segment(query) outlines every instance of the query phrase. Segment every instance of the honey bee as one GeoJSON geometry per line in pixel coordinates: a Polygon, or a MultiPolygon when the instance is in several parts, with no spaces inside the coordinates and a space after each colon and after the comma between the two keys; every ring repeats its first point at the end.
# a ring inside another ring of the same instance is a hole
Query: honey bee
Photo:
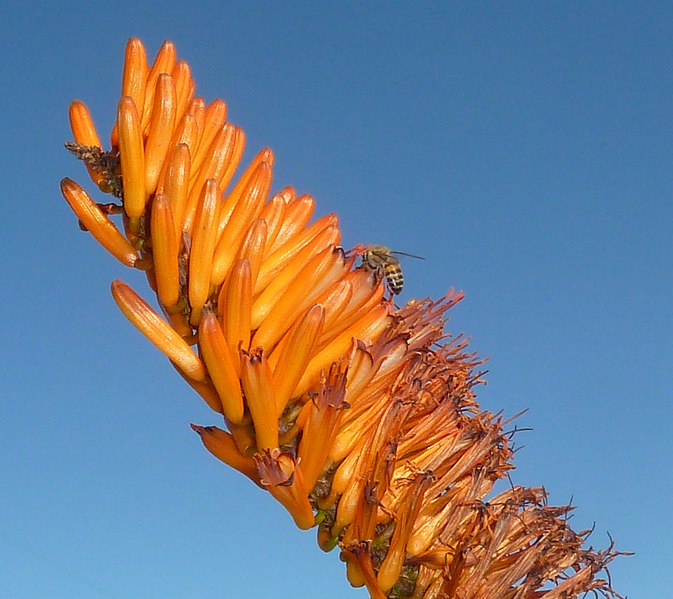
{"type": "Polygon", "coordinates": [[[402,291],[404,283],[404,279],[399,260],[396,256],[405,256],[423,260],[423,257],[410,254],[404,252],[392,251],[388,247],[380,245],[372,245],[367,248],[362,255],[362,262],[361,267],[368,271],[373,273],[377,280],[385,278],[388,288],[392,294],[397,295],[402,291]]]}

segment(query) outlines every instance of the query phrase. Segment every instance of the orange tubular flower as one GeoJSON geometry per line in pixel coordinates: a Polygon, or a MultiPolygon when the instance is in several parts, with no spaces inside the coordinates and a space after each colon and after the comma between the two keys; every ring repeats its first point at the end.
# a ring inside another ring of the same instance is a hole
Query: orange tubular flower
{"type": "Polygon", "coordinates": [[[61,183],[63,195],[85,228],[123,264],[145,270],[163,317],[122,281],[112,282],[112,294],[125,316],[166,355],[179,373],[222,419],[225,427],[191,425],[209,452],[279,500],[300,528],[318,527],[319,546],[327,551],[339,545],[351,585],[366,586],[372,598],[452,598],[517,599],[575,597],[587,591],[618,598],[601,572],[619,552],[583,548],[588,532],[574,533],[565,519],[570,507],[548,507],[543,490],[513,486],[492,498],[493,485],[512,469],[512,445],[501,418],[479,409],[474,397],[482,361],[468,352],[465,339],[445,334],[446,311],[463,297],[452,291],[438,301],[414,301],[396,309],[378,270],[358,259],[368,247],[342,250],[337,216],[328,214],[310,224],[316,202],[288,187],[270,196],[274,159],[271,150],[262,150],[232,185],[246,139],[241,129],[228,121],[224,100],[209,103],[197,96],[188,64],[178,60],[174,44],[166,41],[150,66],[142,42],[132,38],[127,46],[121,94],[109,152],[103,150],[88,109],[77,100],[69,108],[75,142],[66,146],[84,161],[95,184],[122,202],[97,205],[79,185],[66,178],[61,183]],[[113,214],[121,214],[121,228],[112,223],[113,214]]]}

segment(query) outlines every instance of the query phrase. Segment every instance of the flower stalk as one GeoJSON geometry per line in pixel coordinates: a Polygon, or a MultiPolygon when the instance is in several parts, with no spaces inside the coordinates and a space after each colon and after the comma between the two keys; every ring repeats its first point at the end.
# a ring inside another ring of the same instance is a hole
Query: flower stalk
{"type": "Polygon", "coordinates": [[[69,115],[75,142],[67,145],[83,161],[96,186],[121,202],[97,205],[80,185],[64,178],[61,192],[83,225],[102,246],[125,265],[143,269],[158,301],[158,311],[121,280],[112,282],[112,295],[126,318],[168,357],[175,369],[221,419],[224,427],[191,425],[209,452],[253,481],[283,505],[300,529],[316,528],[321,549],[340,548],[351,585],[366,587],[371,597],[393,599],[478,598],[507,599],[576,597],[588,591],[617,598],[604,569],[617,554],[612,544],[604,551],[583,548],[589,531],[573,532],[566,517],[571,507],[549,507],[544,490],[513,486],[493,496],[493,487],[512,470],[512,439],[501,417],[479,409],[474,389],[482,382],[481,359],[468,351],[466,339],[445,333],[446,313],[463,295],[452,291],[438,301],[413,301],[397,309],[379,272],[359,259],[369,246],[343,251],[337,216],[325,215],[311,223],[316,201],[288,186],[270,197],[274,159],[270,149],[260,151],[234,182],[245,144],[244,131],[227,121],[227,106],[221,99],[208,103],[198,96],[188,63],[178,60],[175,45],[166,41],[150,66],[141,40],[133,38],[127,44],[120,99],[109,150],[104,150],[87,106],[74,100],[69,115]],[[121,212],[121,227],[110,218],[121,212]]]}

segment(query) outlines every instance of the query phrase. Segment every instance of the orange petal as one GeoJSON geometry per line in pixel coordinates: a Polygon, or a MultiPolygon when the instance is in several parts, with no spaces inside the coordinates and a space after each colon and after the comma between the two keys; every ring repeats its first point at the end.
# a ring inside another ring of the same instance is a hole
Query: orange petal
{"type": "Polygon", "coordinates": [[[284,219],[281,226],[274,239],[273,243],[267,252],[268,256],[301,232],[306,226],[310,220],[315,208],[315,201],[310,195],[303,195],[287,205],[284,219]]]}
{"type": "MultiPolygon", "coordinates": [[[[249,227],[261,211],[271,186],[272,170],[270,163],[262,161],[255,170],[254,175],[249,178],[248,184],[240,191],[240,195],[218,241],[213,262],[212,278],[213,284],[218,285],[225,279],[249,227]]],[[[223,211],[227,210],[230,203],[230,197],[224,201],[223,211]]],[[[233,196],[238,191],[236,187],[229,196],[233,196]]]]}
{"type": "Polygon", "coordinates": [[[260,482],[272,495],[278,501],[285,507],[292,516],[297,526],[302,529],[307,529],[315,526],[315,519],[301,471],[297,466],[296,460],[290,454],[281,452],[277,447],[269,451],[267,450],[253,456],[260,478],[260,482]]]}
{"type": "Polygon", "coordinates": [[[199,345],[211,379],[219,394],[225,416],[233,423],[240,423],[243,418],[244,410],[240,384],[233,363],[233,358],[228,349],[226,341],[216,317],[212,312],[208,312],[203,317],[199,326],[199,345]]]}
{"type": "Polygon", "coordinates": [[[135,249],[101,209],[79,185],[68,178],[64,178],[61,182],[61,190],[64,197],[81,222],[100,244],[121,262],[127,266],[135,266],[139,259],[135,249]]]}
{"type": "Polygon", "coordinates": [[[225,123],[227,110],[225,102],[220,99],[215,99],[205,110],[203,117],[203,122],[199,124],[199,137],[197,147],[192,153],[192,166],[193,172],[192,179],[194,179],[200,168],[214,139],[221,130],[225,123]]]}
{"type": "Polygon", "coordinates": [[[189,281],[188,286],[189,300],[192,310],[191,322],[195,325],[199,322],[201,310],[209,297],[211,288],[210,281],[217,228],[216,227],[219,209],[219,194],[216,181],[209,178],[203,187],[201,199],[196,216],[189,262],[189,281]]]}
{"type": "Polygon", "coordinates": [[[277,281],[283,281],[287,272],[289,281],[286,286],[281,282],[271,308],[263,315],[263,308],[271,304],[267,291],[276,288],[272,283],[252,306],[252,328],[257,329],[251,345],[266,348],[270,353],[281,337],[334,279],[343,273],[339,253],[334,251],[332,247],[327,247],[305,263],[295,260],[299,267],[292,278],[289,266],[280,274],[277,281]]]}
{"type": "Polygon", "coordinates": [[[169,147],[174,131],[177,103],[176,92],[172,77],[162,72],[157,81],[154,97],[154,104],[149,125],[149,130],[145,148],[145,171],[146,177],[145,192],[148,197],[155,192],[159,178],[169,147]]]}
{"type": "MultiPolygon", "coordinates": [[[[167,157],[162,167],[161,172],[157,186],[157,193],[164,193],[166,184],[167,171],[176,148],[179,144],[185,144],[190,153],[191,158],[191,148],[193,148],[198,134],[198,127],[193,116],[189,114],[185,114],[178,123],[170,142],[167,157]]],[[[186,191],[189,191],[189,179],[186,184],[186,191]]]]}
{"type": "Polygon", "coordinates": [[[273,369],[276,391],[277,416],[280,417],[287,403],[291,399],[307,365],[313,355],[317,339],[321,333],[324,320],[324,308],[319,305],[313,305],[295,325],[288,335],[288,340],[273,369]]]}
{"type": "Polygon", "coordinates": [[[338,503],[334,524],[331,531],[335,534],[338,534],[347,526],[353,522],[360,502],[364,500],[364,492],[366,480],[364,476],[358,476],[363,470],[362,465],[368,458],[369,444],[369,438],[361,446],[361,450],[354,456],[350,459],[344,460],[337,470],[345,470],[345,465],[350,466],[347,470],[351,476],[347,479],[347,483],[344,487],[338,503]]]}
{"type": "Polygon", "coordinates": [[[265,249],[266,254],[268,255],[269,246],[274,244],[280,228],[285,218],[285,214],[287,203],[281,194],[275,194],[264,207],[260,213],[259,218],[265,221],[267,226],[267,231],[265,249]]]}
{"type": "Polygon", "coordinates": [[[278,426],[277,409],[275,403],[275,389],[272,375],[266,359],[262,350],[258,350],[251,353],[241,350],[241,380],[246,400],[254,425],[258,451],[278,447],[278,426]]]}
{"type": "MultiPolygon", "coordinates": [[[[69,119],[72,132],[76,143],[84,146],[102,148],[102,146],[90,113],[86,105],[78,100],[74,100],[69,107],[69,119]]],[[[85,162],[86,167],[89,175],[93,181],[99,188],[104,189],[108,188],[107,174],[95,169],[89,164],[85,162]]]]}
{"type": "Polygon", "coordinates": [[[259,271],[263,257],[267,234],[267,226],[266,221],[260,218],[253,222],[244,239],[241,245],[238,256],[238,260],[247,260],[250,264],[251,281],[253,288],[259,271]]]}
{"type": "Polygon", "coordinates": [[[145,193],[145,163],[142,137],[138,112],[132,97],[125,96],[120,99],[118,110],[119,141],[121,172],[123,181],[124,209],[131,221],[131,229],[137,232],[139,228],[139,220],[144,211],[146,198],[145,193]]]}
{"type": "Polygon", "coordinates": [[[184,312],[173,312],[166,310],[164,312],[172,328],[186,341],[192,346],[196,341],[196,338],[193,327],[189,322],[188,315],[184,312]]]}
{"type": "Polygon", "coordinates": [[[195,86],[191,76],[191,70],[188,63],[184,61],[178,61],[173,70],[172,75],[174,81],[176,92],[176,122],[182,118],[193,95],[195,86]]]}
{"type": "Polygon", "coordinates": [[[337,244],[340,237],[338,229],[338,220],[336,215],[326,215],[286,243],[281,246],[265,259],[261,267],[255,290],[255,295],[265,288],[289,262],[293,260],[304,248],[310,245],[318,252],[331,244],[337,244]],[[324,246],[318,248],[314,241],[326,230],[330,230],[330,235],[323,239],[324,246]]]}
{"type": "Polygon", "coordinates": [[[223,414],[222,402],[215,388],[210,380],[202,381],[196,381],[187,376],[172,362],[171,363],[176,371],[195,392],[201,396],[201,397],[212,410],[220,414],[223,414]]]}
{"type": "Polygon", "coordinates": [[[227,170],[234,154],[237,128],[233,125],[229,123],[225,123],[215,137],[207,151],[198,176],[204,176],[204,178],[213,178],[217,180],[219,184],[225,171],[227,170]]]}
{"type": "Polygon", "coordinates": [[[205,119],[206,105],[205,100],[199,96],[195,96],[189,103],[187,109],[187,114],[190,114],[194,119],[198,128],[198,133],[195,146],[190,148],[190,152],[191,150],[193,155],[196,151],[200,137],[203,131],[205,119]]]}
{"type": "Polygon", "coordinates": [[[70,105],[69,110],[69,119],[71,128],[75,141],[79,144],[87,146],[92,146],[102,148],[102,146],[90,113],[88,109],[84,103],[78,100],[74,100],[70,105]]]}
{"type": "MultiPolygon", "coordinates": [[[[137,38],[130,38],[127,43],[125,51],[125,58],[122,82],[121,98],[127,96],[133,99],[136,108],[144,106],[147,79],[149,72],[145,49],[141,41],[137,38]]],[[[118,124],[116,121],[111,134],[111,147],[118,147],[118,124]]]]}
{"type": "Polygon", "coordinates": [[[191,424],[191,428],[200,436],[201,440],[208,451],[214,456],[226,464],[239,471],[261,487],[257,470],[253,460],[240,454],[236,444],[231,434],[217,427],[211,426],[204,427],[199,425],[191,424]]]}
{"type": "MultiPolygon", "coordinates": [[[[332,255],[332,250],[338,238],[338,230],[334,227],[329,227],[320,232],[311,242],[280,264],[279,268],[273,266],[275,277],[264,289],[258,282],[256,289],[263,289],[254,302],[252,316],[252,328],[256,329],[260,327],[276,305],[296,279],[298,285],[292,291],[297,294],[307,295],[311,290],[309,284],[315,285],[315,279],[311,276],[306,282],[298,280],[298,275],[303,272],[310,275],[310,271],[306,270],[306,265],[319,255],[326,260],[334,261],[338,258],[332,255]]],[[[267,262],[263,262],[257,281],[262,278],[265,267],[269,267],[267,262]]]]}
{"type": "Polygon", "coordinates": [[[162,194],[157,194],[152,202],[151,223],[152,249],[155,268],[158,296],[161,303],[168,308],[172,308],[178,303],[180,290],[178,255],[178,241],[175,233],[175,229],[170,202],[167,196],[162,194]]]}
{"type": "Polygon", "coordinates": [[[330,285],[316,301],[324,306],[325,310],[325,329],[327,330],[332,327],[334,323],[344,311],[351,300],[353,293],[353,285],[348,276],[346,278],[338,280],[330,285]]]}
{"type": "Polygon", "coordinates": [[[273,168],[273,154],[270,149],[266,148],[257,154],[245,170],[229,193],[225,197],[224,207],[221,212],[218,230],[218,236],[221,236],[224,229],[241,200],[241,198],[248,194],[253,178],[258,178],[259,174],[258,169],[262,163],[266,163],[269,167],[273,168]]]}
{"type": "Polygon", "coordinates": [[[321,348],[330,342],[356,322],[362,315],[367,313],[376,306],[380,305],[385,291],[384,285],[379,285],[373,289],[367,280],[367,275],[362,269],[349,273],[346,279],[353,283],[353,293],[347,306],[338,315],[331,313],[326,317],[330,325],[326,325],[320,344],[321,348]]]}
{"type": "Polygon", "coordinates": [[[245,132],[239,127],[232,126],[234,131],[234,138],[232,143],[231,150],[227,155],[224,167],[218,177],[218,183],[222,189],[226,189],[229,185],[234,174],[240,163],[245,147],[245,132]]]}
{"type": "Polygon", "coordinates": [[[298,461],[304,476],[305,483],[309,489],[314,487],[320,475],[328,463],[328,453],[332,442],[336,434],[340,420],[346,406],[345,397],[346,371],[345,367],[332,367],[325,377],[321,381],[318,393],[305,405],[310,405],[310,415],[303,429],[297,452],[298,461]]]}
{"type": "Polygon", "coordinates": [[[172,41],[166,40],[160,48],[148,75],[142,112],[141,125],[141,130],[146,138],[152,115],[154,104],[154,98],[157,82],[161,74],[166,74],[170,76],[176,64],[176,48],[172,41]]]}
{"type": "Polygon", "coordinates": [[[120,280],[114,280],[111,286],[113,296],[117,304],[126,317],[158,348],[188,376],[193,379],[199,381],[206,380],[207,375],[202,362],[193,352],[188,344],[130,287],[120,280]]]}
{"type": "MultiPolygon", "coordinates": [[[[250,317],[252,301],[252,285],[250,264],[248,260],[238,260],[233,268],[226,284],[222,287],[218,301],[220,316],[230,352],[232,356],[238,356],[239,347],[247,351],[250,345],[250,317]]],[[[240,360],[236,360],[234,364],[237,375],[240,375],[240,360]]]]}
{"type": "Polygon", "coordinates": [[[410,499],[406,501],[402,509],[402,513],[398,515],[395,527],[386,556],[380,566],[377,575],[377,582],[380,589],[386,594],[399,579],[407,552],[406,547],[407,541],[422,504],[422,499],[430,483],[430,476],[421,473],[415,479],[412,487],[414,491],[410,499]]]}
{"type": "Polygon", "coordinates": [[[189,184],[190,190],[186,205],[183,228],[187,231],[191,230],[198,202],[200,190],[207,179],[215,179],[221,189],[220,181],[224,172],[232,161],[235,153],[236,129],[233,125],[227,124],[218,132],[206,154],[206,158],[202,163],[198,173],[193,173],[194,165],[192,161],[192,173],[189,184]]]}
{"type": "Polygon", "coordinates": [[[182,234],[182,220],[187,199],[189,182],[190,162],[190,154],[188,146],[184,142],[176,145],[167,163],[165,182],[163,186],[163,193],[168,197],[173,215],[176,241],[179,245],[182,234]]]}
{"type": "Polygon", "coordinates": [[[302,394],[314,385],[319,378],[321,370],[328,368],[331,363],[346,355],[351,347],[353,338],[367,341],[375,338],[389,325],[390,319],[387,306],[378,306],[363,315],[359,320],[333,340],[310,361],[296,391],[297,394],[302,394]]]}

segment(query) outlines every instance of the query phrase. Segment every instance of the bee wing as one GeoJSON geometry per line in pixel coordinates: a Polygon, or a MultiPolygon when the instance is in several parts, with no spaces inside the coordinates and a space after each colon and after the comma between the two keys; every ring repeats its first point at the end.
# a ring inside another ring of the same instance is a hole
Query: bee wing
{"type": "Polygon", "coordinates": [[[409,257],[416,259],[423,260],[425,260],[425,258],[421,256],[416,255],[400,251],[392,251],[391,253],[394,255],[409,257]]]}

